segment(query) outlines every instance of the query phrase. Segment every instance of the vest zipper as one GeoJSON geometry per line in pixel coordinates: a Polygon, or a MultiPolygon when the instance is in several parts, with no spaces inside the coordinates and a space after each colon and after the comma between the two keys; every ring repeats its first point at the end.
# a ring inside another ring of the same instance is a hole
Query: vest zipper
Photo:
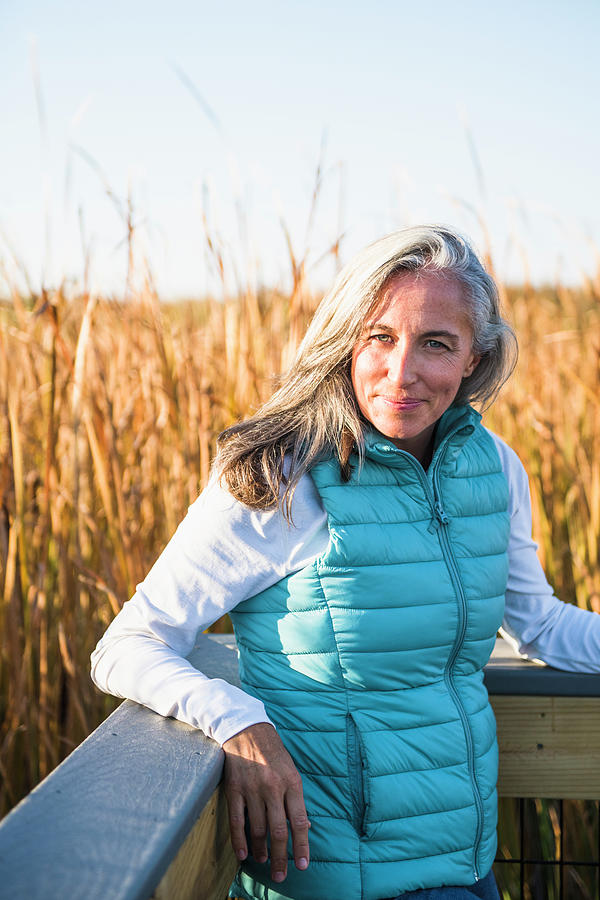
{"type": "Polygon", "coordinates": [[[449,692],[453,698],[461,718],[467,747],[469,773],[472,781],[472,788],[477,811],[477,825],[474,846],[474,871],[475,881],[479,880],[477,857],[483,829],[483,804],[475,772],[475,758],[472,733],[466,712],[454,683],[452,670],[459,652],[463,644],[466,630],[467,606],[460,576],[447,533],[447,518],[445,522],[440,519],[439,537],[447,564],[459,603],[459,625],[458,632],[453,649],[446,666],[444,676],[449,692]]]}
{"type": "Polygon", "coordinates": [[[449,693],[459,713],[465,737],[468,767],[477,814],[477,822],[473,853],[473,872],[475,882],[480,879],[478,864],[478,853],[483,831],[483,820],[484,816],[483,803],[475,772],[475,757],[472,733],[467,714],[454,683],[452,669],[463,644],[467,622],[467,603],[458,567],[448,535],[449,518],[445,512],[441,499],[438,471],[450,439],[458,428],[444,438],[431,463],[432,481],[431,485],[422,465],[405,451],[397,451],[406,455],[414,465],[433,513],[433,518],[429,530],[437,531],[444,559],[451,578],[457,600],[459,620],[459,625],[456,638],[444,672],[444,679],[449,693]]]}

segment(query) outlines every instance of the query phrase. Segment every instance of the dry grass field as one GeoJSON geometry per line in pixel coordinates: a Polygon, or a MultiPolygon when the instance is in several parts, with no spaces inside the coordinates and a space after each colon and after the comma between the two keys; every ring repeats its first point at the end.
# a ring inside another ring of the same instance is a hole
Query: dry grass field
{"type": "MultiPolygon", "coordinates": [[[[101,633],[147,571],[207,479],[216,436],[227,425],[255,409],[271,390],[273,376],[287,365],[315,303],[298,276],[291,296],[249,293],[223,303],[209,300],[177,305],[162,305],[150,289],[123,304],[85,296],[68,298],[59,292],[27,300],[16,294],[0,308],[0,770],[0,813],[5,812],[94,728],[115,705],[92,686],[89,677],[89,655],[101,633]]],[[[561,287],[504,289],[506,311],[520,338],[520,366],[484,420],[516,449],[530,474],[534,508],[534,527],[544,565],[560,597],[600,612],[600,284],[589,281],[577,289],[561,287]]]]}

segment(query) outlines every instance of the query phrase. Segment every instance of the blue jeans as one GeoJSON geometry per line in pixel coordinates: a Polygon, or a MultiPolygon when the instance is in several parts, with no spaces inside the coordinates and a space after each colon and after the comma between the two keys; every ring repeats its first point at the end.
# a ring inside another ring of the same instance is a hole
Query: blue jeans
{"type": "Polygon", "coordinates": [[[449,886],[404,892],[393,900],[472,900],[477,897],[481,900],[500,900],[493,872],[491,871],[482,879],[470,886],[463,887],[459,886],[449,886]]]}

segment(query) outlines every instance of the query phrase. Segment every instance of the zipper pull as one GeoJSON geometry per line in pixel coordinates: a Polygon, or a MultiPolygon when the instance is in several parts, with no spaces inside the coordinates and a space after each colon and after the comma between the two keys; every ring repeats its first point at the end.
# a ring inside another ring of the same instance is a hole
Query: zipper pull
{"type": "Polygon", "coordinates": [[[431,533],[433,533],[439,530],[440,525],[448,526],[449,519],[442,506],[441,502],[438,499],[435,503],[433,508],[434,512],[434,515],[427,530],[431,533]]]}
{"type": "Polygon", "coordinates": [[[441,502],[438,499],[435,504],[435,513],[437,518],[442,525],[448,525],[449,519],[442,506],[441,502]]]}

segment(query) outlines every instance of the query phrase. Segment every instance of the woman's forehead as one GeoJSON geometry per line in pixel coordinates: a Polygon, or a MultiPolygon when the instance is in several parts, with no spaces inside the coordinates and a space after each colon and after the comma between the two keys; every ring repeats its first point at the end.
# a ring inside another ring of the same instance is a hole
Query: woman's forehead
{"type": "Polygon", "coordinates": [[[471,306],[468,288],[453,272],[429,270],[416,272],[400,272],[389,278],[364,320],[369,324],[389,312],[400,312],[418,307],[425,311],[430,308],[442,306],[448,311],[467,316],[470,320],[471,306]]]}

